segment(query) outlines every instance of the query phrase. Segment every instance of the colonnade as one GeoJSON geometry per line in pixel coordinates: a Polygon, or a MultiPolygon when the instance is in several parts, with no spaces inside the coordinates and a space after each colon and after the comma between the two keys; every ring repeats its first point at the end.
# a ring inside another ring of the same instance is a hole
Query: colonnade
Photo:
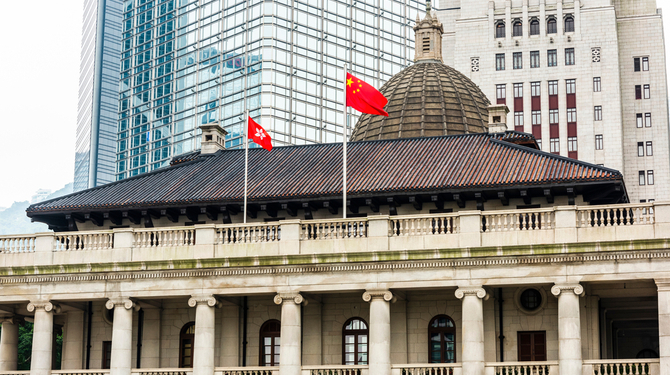
{"type": "MultiPolygon", "coordinates": [[[[558,335],[559,343],[558,358],[560,375],[574,375],[582,372],[582,354],[579,298],[585,293],[581,284],[556,284],[551,289],[552,294],[558,298],[558,335]]],[[[454,295],[462,301],[462,375],[483,375],[485,371],[485,359],[483,302],[490,296],[483,286],[458,287],[454,295]]],[[[362,296],[363,300],[370,303],[369,338],[369,374],[391,375],[391,323],[390,304],[395,298],[390,290],[368,290],[362,296]]],[[[281,357],[279,369],[280,375],[301,375],[301,337],[302,333],[301,308],[306,299],[298,292],[276,294],[273,301],[281,307],[281,357]]],[[[196,308],[193,375],[213,375],[215,351],[215,308],[222,306],[214,295],[193,295],[188,302],[188,306],[196,308]]],[[[112,298],[106,302],[106,309],[113,310],[114,318],[113,325],[111,363],[110,375],[130,375],[132,363],[132,317],[136,304],[128,298],[112,298]]],[[[53,330],[53,314],[60,310],[57,305],[49,301],[33,301],[28,306],[28,311],[34,312],[34,325],[31,375],[47,375],[51,374],[53,330]]],[[[661,373],[670,373],[670,280],[657,282],[658,288],[660,339],[660,357],[661,373]]],[[[16,371],[17,359],[18,327],[12,319],[4,319],[2,323],[2,333],[0,337],[0,371],[16,371]]]]}

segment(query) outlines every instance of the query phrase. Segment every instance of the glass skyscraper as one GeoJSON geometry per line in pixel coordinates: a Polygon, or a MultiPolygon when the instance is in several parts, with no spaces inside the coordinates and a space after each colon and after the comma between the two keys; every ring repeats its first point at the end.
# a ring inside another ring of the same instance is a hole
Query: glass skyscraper
{"type": "Polygon", "coordinates": [[[122,0],[87,0],[85,3],[83,23],[78,112],[76,139],[74,190],[77,191],[115,181],[116,142],[118,114],[119,60],[120,62],[122,0]]]}
{"type": "MultiPolygon", "coordinates": [[[[126,0],[123,5],[120,96],[116,166],[116,179],[122,179],[166,166],[171,157],[199,148],[198,126],[217,121],[227,130],[226,148],[242,146],[245,100],[251,114],[270,132],[275,145],[300,144],[342,141],[343,64],[350,61],[353,74],[378,87],[413,61],[414,40],[413,29],[417,15],[423,18],[426,2],[410,0],[272,0],[126,0]]],[[[349,124],[355,124],[356,116],[352,116],[349,124]]]]}

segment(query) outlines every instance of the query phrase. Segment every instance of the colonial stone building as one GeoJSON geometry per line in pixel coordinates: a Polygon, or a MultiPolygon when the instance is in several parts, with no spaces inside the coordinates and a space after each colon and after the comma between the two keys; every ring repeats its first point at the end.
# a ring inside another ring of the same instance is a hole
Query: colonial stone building
{"type": "Polygon", "coordinates": [[[427,37],[428,52],[381,90],[389,97],[388,119],[362,117],[353,134],[359,141],[348,144],[348,200],[342,201],[342,144],[326,144],[250,150],[248,223],[242,218],[244,159],[242,150],[226,150],[216,141],[223,130],[214,125],[203,128],[203,151],[175,159],[165,169],[36,204],[27,209],[31,219],[48,224],[55,232],[0,237],[0,314],[3,318],[0,340],[0,373],[16,375],[17,327],[24,321],[34,321],[31,374],[331,375],[518,374],[670,374],[670,203],[629,204],[623,177],[619,171],[540,151],[532,135],[505,130],[505,106],[493,106],[469,79],[442,64],[435,48],[442,27],[430,14],[416,27],[422,44],[427,37]],[[61,369],[53,369],[55,331],[64,334],[61,369]]]}

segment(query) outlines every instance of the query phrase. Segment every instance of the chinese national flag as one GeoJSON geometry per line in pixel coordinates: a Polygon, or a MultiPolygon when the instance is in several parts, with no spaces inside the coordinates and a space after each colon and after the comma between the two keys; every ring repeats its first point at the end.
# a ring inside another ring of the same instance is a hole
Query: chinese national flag
{"type": "Polygon", "coordinates": [[[350,106],[359,111],[367,114],[380,115],[388,117],[388,113],[383,110],[388,101],[379,91],[370,85],[348,73],[347,72],[346,83],[346,106],[350,106]]]}
{"type": "Polygon", "coordinates": [[[269,151],[272,149],[271,139],[269,135],[265,130],[265,129],[258,124],[250,117],[248,119],[248,137],[250,138],[257,144],[269,151]]]}

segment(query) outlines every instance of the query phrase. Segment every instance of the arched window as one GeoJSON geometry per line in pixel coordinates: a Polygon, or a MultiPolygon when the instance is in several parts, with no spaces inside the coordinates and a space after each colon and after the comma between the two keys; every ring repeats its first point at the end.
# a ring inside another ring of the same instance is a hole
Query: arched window
{"type": "Polygon", "coordinates": [[[535,19],[533,19],[530,23],[530,35],[539,35],[540,33],[540,24],[539,20],[535,19]]]}
{"type": "Polygon", "coordinates": [[[574,32],[574,18],[571,16],[569,16],[565,18],[565,26],[564,31],[567,32],[574,32]]]}
{"type": "Polygon", "coordinates": [[[445,315],[438,315],[431,320],[428,327],[429,349],[429,363],[456,363],[456,350],[455,346],[456,340],[456,331],[454,321],[449,317],[445,315]]]}
{"type": "Polygon", "coordinates": [[[280,362],[280,336],[281,324],[279,320],[267,320],[261,327],[260,332],[260,366],[278,366],[280,362]]]}
{"type": "Polygon", "coordinates": [[[195,328],[195,322],[190,322],[185,324],[181,330],[180,335],[179,363],[180,368],[193,368],[193,348],[195,328]]]}
{"type": "Polygon", "coordinates": [[[495,32],[496,38],[504,38],[506,37],[505,32],[505,23],[501,21],[497,22],[495,28],[496,29],[495,32]]]}
{"type": "Polygon", "coordinates": [[[356,317],[348,320],[343,327],[343,365],[368,365],[368,326],[363,319],[356,317]]]}
{"type": "Polygon", "coordinates": [[[556,34],[557,32],[557,26],[556,19],[554,18],[549,18],[547,22],[547,34],[556,34]]]}
{"type": "Polygon", "coordinates": [[[517,21],[513,23],[513,36],[515,37],[519,37],[523,35],[523,26],[521,21],[517,21]]]}

